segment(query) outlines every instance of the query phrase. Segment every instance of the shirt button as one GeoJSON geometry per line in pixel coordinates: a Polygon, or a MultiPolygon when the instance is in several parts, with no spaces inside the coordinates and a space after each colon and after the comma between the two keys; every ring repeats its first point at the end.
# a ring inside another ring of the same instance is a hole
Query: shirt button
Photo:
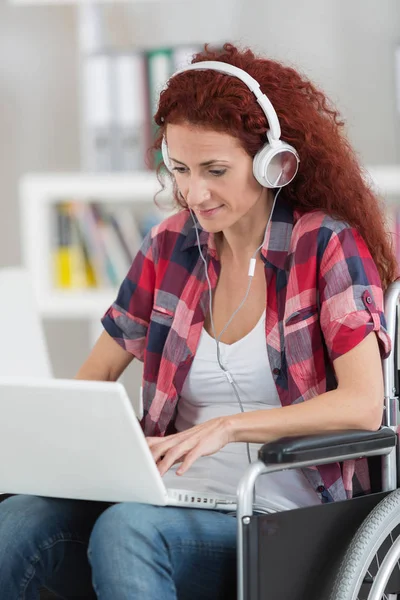
{"type": "Polygon", "coordinates": [[[280,369],[278,368],[274,368],[273,370],[273,374],[275,375],[279,375],[280,373],[280,369]]]}
{"type": "Polygon", "coordinates": [[[372,303],[372,298],[369,296],[367,296],[366,301],[369,305],[370,304],[372,303]]]}
{"type": "Polygon", "coordinates": [[[319,486],[318,486],[316,491],[319,493],[321,493],[325,491],[325,486],[321,485],[319,486]]]}

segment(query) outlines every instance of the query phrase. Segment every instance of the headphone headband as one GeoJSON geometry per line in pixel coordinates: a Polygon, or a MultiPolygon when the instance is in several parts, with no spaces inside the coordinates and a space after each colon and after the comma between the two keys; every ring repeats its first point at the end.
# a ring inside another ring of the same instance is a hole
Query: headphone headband
{"type": "Polygon", "coordinates": [[[266,95],[260,90],[260,85],[255,79],[242,69],[224,62],[216,61],[200,61],[202,62],[193,63],[175,72],[171,77],[190,70],[213,70],[233,76],[243,81],[254,94],[256,98],[267,118],[269,129],[267,136],[270,142],[280,139],[281,130],[278,118],[275,110],[272,104],[266,95]]]}

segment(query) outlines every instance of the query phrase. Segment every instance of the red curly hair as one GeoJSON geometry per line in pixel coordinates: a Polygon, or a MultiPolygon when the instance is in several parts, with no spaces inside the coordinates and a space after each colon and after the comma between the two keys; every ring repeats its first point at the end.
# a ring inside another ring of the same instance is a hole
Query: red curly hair
{"type": "MultiPolygon", "coordinates": [[[[393,251],[391,237],[386,228],[382,204],[368,184],[354,152],[343,132],[344,123],[325,95],[305,77],[295,70],[276,61],[257,56],[249,49],[241,50],[228,43],[218,50],[211,50],[206,43],[203,50],[194,56],[192,62],[215,60],[228,63],[244,70],[259,82],[261,89],[272,102],[280,122],[282,139],[295,147],[300,156],[299,170],[293,181],[280,192],[294,208],[304,211],[320,209],[356,228],[364,239],[378,268],[384,290],[397,277],[398,267],[393,251]]],[[[268,126],[266,118],[254,95],[240,79],[219,72],[209,70],[205,71],[188,71],[170,79],[166,88],[160,95],[158,110],[154,118],[159,130],[152,149],[159,151],[167,123],[187,123],[227,133],[239,139],[243,147],[252,158],[265,143],[268,126]]],[[[188,207],[178,195],[173,176],[175,201],[183,208],[188,207]]],[[[164,187],[159,164],[158,173],[160,183],[164,187]]]]}

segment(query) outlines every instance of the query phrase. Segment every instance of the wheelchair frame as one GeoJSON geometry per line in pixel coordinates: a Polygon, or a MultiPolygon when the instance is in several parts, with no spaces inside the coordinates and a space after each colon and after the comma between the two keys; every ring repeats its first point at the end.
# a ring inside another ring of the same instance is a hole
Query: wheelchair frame
{"type": "MultiPolygon", "coordinates": [[[[251,600],[248,594],[248,571],[244,540],[253,515],[253,502],[256,480],[260,475],[286,469],[300,468],[365,457],[382,456],[382,491],[387,492],[397,489],[397,449],[398,399],[396,386],[397,360],[397,307],[400,296],[400,279],[390,285],[385,294],[385,314],[388,333],[393,343],[390,355],[382,361],[384,384],[384,404],[383,425],[377,432],[357,431],[336,432],[322,436],[304,436],[296,438],[285,438],[266,444],[260,449],[258,461],[249,466],[239,483],[237,494],[237,600],[251,600]]],[[[368,596],[368,600],[380,600],[387,581],[400,555],[400,536],[386,556],[376,576],[373,588],[374,596],[368,596]]],[[[389,595],[393,600],[396,595],[389,595]]]]}

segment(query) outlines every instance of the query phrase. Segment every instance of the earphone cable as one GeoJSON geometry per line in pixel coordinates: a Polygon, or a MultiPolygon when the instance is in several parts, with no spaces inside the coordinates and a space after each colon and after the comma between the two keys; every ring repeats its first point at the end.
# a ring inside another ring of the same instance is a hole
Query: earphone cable
{"type": "MultiPolygon", "coordinates": [[[[262,249],[266,238],[268,227],[270,223],[277,198],[282,188],[279,188],[275,194],[273,203],[266,227],[262,244],[257,248],[250,260],[249,271],[249,280],[246,292],[244,297],[237,309],[234,312],[218,336],[216,334],[212,313],[212,288],[208,273],[208,265],[201,249],[197,225],[193,215],[192,209],[188,207],[195,225],[195,229],[199,253],[205,267],[205,274],[209,289],[209,308],[211,325],[214,338],[216,342],[217,350],[217,360],[220,367],[224,373],[232,387],[238,402],[241,412],[244,413],[243,405],[235,383],[231,374],[224,366],[221,361],[220,350],[220,346],[219,345],[221,337],[236,315],[241,309],[245,303],[249,294],[252,281],[254,274],[255,261],[257,253],[262,249]]],[[[248,460],[251,465],[251,458],[249,444],[250,443],[246,442],[248,460]]]]}

